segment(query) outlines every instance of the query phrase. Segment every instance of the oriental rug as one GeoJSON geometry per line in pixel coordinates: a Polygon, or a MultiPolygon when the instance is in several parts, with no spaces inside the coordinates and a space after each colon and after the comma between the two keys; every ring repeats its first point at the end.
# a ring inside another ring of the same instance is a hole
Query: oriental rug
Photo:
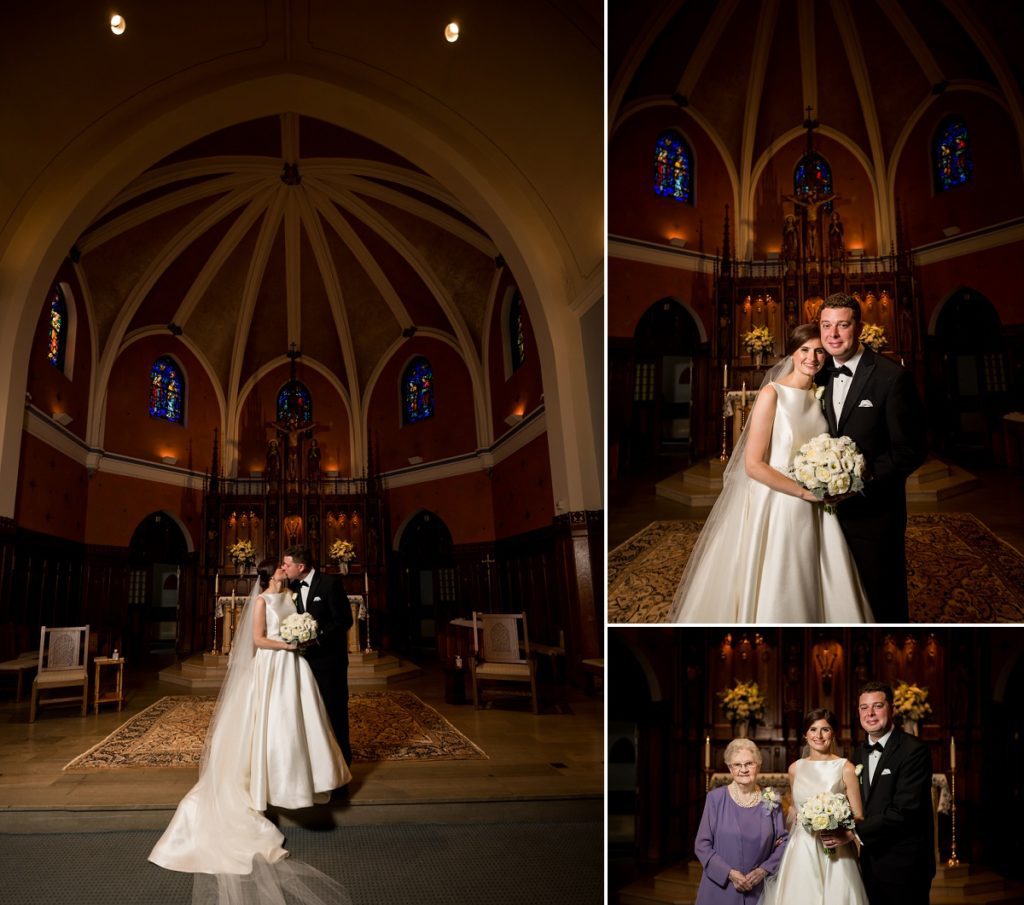
{"type": "MultiPolygon", "coordinates": [[[[1024,621],[1024,555],[998,538],[974,516],[964,513],[933,513],[910,515],[907,536],[908,584],[911,621],[922,623],[983,623],[1024,621]]],[[[610,552],[608,559],[608,623],[656,623],[666,621],[678,583],[703,524],[699,520],[656,521],[610,552]]]]}
{"type": "MultiPolygon", "coordinates": [[[[350,737],[354,761],[387,761],[485,759],[487,754],[453,726],[439,713],[409,691],[353,693],[349,698],[350,737]]],[[[179,767],[197,768],[216,698],[212,696],[165,696],[131,718],[102,741],[67,764],[63,770],[73,772],[132,768],[179,767]]]]}

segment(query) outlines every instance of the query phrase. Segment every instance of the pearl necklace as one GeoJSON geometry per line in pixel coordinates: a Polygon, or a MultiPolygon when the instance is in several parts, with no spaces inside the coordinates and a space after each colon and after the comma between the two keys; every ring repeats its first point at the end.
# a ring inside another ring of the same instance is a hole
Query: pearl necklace
{"type": "Polygon", "coordinates": [[[740,792],[734,781],[728,785],[729,792],[731,797],[738,806],[745,808],[751,808],[757,805],[760,798],[760,791],[755,788],[752,792],[746,793],[740,792]]]}

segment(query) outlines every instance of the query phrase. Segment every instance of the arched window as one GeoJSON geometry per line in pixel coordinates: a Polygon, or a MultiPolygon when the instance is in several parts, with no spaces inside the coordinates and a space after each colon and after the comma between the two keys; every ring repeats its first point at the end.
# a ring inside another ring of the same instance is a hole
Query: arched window
{"type": "Polygon", "coordinates": [[[49,306],[48,357],[51,364],[63,371],[65,367],[66,352],[69,327],[68,307],[62,289],[57,285],[51,294],[49,306]]]}
{"type": "Polygon", "coordinates": [[[312,403],[309,389],[299,380],[290,380],[280,390],[277,399],[277,419],[279,423],[292,424],[308,424],[312,422],[312,403]]]}
{"type": "Polygon", "coordinates": [[[162,419],[175,423],[182,424],[183,420],[185,387],[181,367],[169,356],[163,356],[154,361],[151,372],[150,416],[162,419]]]}
{"type": "Polygon", "coordinates": [[[434,408],[433,371],[427,358],[419,357],[410,362],[403,375],[403,423],[412,423],[434,416],[434,408]]]}
{"type": "Polygon", "coordinates": [[[516,291],[509,305],[508,318],[508,325],[510,349],[510,359],[513,371],[521,367],[526,358],[523,302],[520,293],[516,291]]]}
{"type": "Polygon", "coordinates": [[[948,117],[940,125],[933,138],[932,149],[934,182],[936,191],[945,191],[970,180],[973,175],[973,163],[968,130],[963,120],[958,117],[948,117]]]}
{"type": "MultiPolygon", "coordinates": [[[[819,199],[833,194],[833,188],[831,168],[826,160],[818,153],[813,152],[806,155],[799,160],[794,171],[794,193],[797,197],[804,198],[814,197],[819,199]]],[[[827,214],[832,211],[833,206],[831,200],[820,208],[827,214]]]]}
{"type": "Polygon", "coordinates": [[[663,133],[658,139],[655,150],[654,171],[654,190],[657,195],[693,205],[693,153],[681,134],[673,129],[663,133]]]}

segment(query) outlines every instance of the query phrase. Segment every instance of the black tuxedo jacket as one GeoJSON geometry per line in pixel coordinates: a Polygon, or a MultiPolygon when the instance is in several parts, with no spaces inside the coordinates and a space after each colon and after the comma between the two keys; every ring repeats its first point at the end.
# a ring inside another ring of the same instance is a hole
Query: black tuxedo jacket
{"type": "Polygon", "coordinates": [[[927,747],[914,737],[895,728],[881,753],[872,782],[869,778],[867,745],[861,745],[857,762],[862,765],[860,780],[865,819],[857,825],[857,832],[863,843],[861,862],[869,890],[873,883],[899,883],[915,879],[926,885],[935,872],[931,786],[932,774],[931,758],[927,747]]]}
{"type": "MultiPolygon", "coordinates": [[[[309,585],[305,608],[318,623],[318,641],[306,649],[304,654],[316,673],[318,666],[330,663],[337,668],[343,664],[347,667],[348,656],[347,633],[353,623],[351,610],[338,577],[324,573],[317,568],[309,585]]],[[[298,592],[300,588],[296,585],[293,589],[298,592]]]]}

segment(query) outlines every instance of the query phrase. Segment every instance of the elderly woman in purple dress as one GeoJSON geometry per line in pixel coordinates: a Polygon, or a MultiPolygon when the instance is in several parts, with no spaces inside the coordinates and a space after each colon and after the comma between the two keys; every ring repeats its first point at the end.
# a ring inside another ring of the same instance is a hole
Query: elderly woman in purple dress
{"type": "Polygon", "coordinates": [[[755,905],[760,898],[764,879],[777,871],[788,835],[778,799],[763,795],[756,781],[762,758],[760,751],[750,739],[741,738],[731,741],[725,752],[725,762],[733,779],[729,784],[712,790],[708,795],[695,843],[695,852],[703,868],[703,874],[696,898],[696,905],[755,905]]]}

